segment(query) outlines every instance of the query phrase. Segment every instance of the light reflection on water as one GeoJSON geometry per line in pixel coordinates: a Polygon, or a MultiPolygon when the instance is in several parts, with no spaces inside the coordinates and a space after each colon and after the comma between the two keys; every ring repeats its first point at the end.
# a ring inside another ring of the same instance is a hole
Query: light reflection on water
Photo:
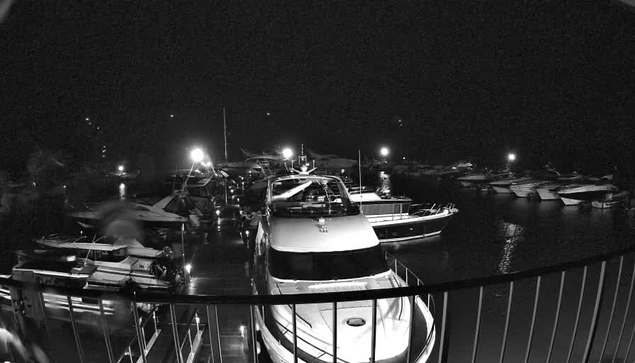
{"type": "Polygon", "coordinates": [[[119,184],[119,199],[123,201],[124,200],[126,199],[126,184],[122,182],[122,183],[119,184]]]}

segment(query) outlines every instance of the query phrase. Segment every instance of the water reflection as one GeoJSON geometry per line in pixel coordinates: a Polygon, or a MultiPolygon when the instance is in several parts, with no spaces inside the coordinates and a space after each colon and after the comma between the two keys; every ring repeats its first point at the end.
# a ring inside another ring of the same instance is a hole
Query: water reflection
{"type": "Polygon", "coordinates": [[[504,274],[509,273],[511,268],[513,255],[515,250],[517,246],[523,239],[524,230],[522,226],[518,224],[511,223],[507,223],[501,220],[501,233],[505,238],[505,243],[503,247],[503,251],[501,260],[498,266],[498,273],[504,274]]]}
{"type": "Polygon", "coordinates": [[[119,199],[121,200],[125,200],[126,196],[126,187],[125,183],[120,183],[119,186],[119,199]]]}

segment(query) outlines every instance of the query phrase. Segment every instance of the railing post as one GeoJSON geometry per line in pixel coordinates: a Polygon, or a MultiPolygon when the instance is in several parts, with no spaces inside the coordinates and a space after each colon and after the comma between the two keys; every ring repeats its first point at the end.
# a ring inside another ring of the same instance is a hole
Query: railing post
{"type": "Polygon", "coordinates": [[[608,325],[604,339],[604,341],[600,355],[600,361],[602,361],[605,351],[614,316],[615,309],[618,296],[619,288],[622,272],[623,266],[624,256],[621,256],[618,271],[615,290],[608,325]]]}
{"type": "Polygon", "coordinates": [[[566,274],[566,271],[562,271],[561,275],[559,291],[556,309],[556,313],[554,319],[554,324],[552,332],[551,337],[546,363],[550,363],[551,358],[557,330],[559,322],[559,318],[561,307],[562,297],[566,274]]]}
{"type": "Polygon", "coordinates": [[[108,355],[109,363],[115,363],[114,355],[113,355],[111,342],[110,339],[104,312],[103,302],[100,298],[99,302],[100,316],[100,321],[102,329],[102,333],[103,333],[106,346],[107,353],[108,355]]]}
{"type": "Polygon", "coordinates": [[[510,315],[511,311],[511,307],[513,298],[514,285],[514,281],[510,281],[510,284],[508,300],[506,315],[504,330],[499,362],[503,363],[506,347],[506,343],[508,335],[510,315]]]}
{"type": "Polygon", "coordinates": [[[412,295],[414,296],[409,297],[410,305],[410,318],[408,338],[408,343],[406,363],[410,363],[411,359],[412,352],[413,336],[414,325],[415,317],[416,295],[412,295]]]}
{"type": "MultiPolygon", "coordinates": [[[[254,315],[254,309],[257,309],[257,306],[254,306],[250,305],[250,325],[252,344],[252,349],[253,361],[254,363],[258,363],[258,356],[257,347],[258,341],[257,343],[256,327],[254,315]]],[[[212,351],[212,355],[213,357],[213,353],[212,351]]]]}
{"type": "Polygon", "coordinates": [[[570,345],[567,358],[566,363],[569,363],[570,361],[573,350],[578,327],[581,309],[583,299],[587,276],[588,266],[584,266],[583,275],[580,291],[578,305],[576,314],[576,318],[574,324],[574,328],[572,334],[570,345]]]}
{"type": "Polygon", "coordinates": [[[532,343],[534,331],[536,316],[540,293],[541,281],[542,276],[538,276],[536,282],[536,288],[535,297],[532,316],[530,328],[524,363],[528,363],[532,343]]]}
{"type": "Polygon", "coordinates": [[[41,292],[39,293],[38,293],[40,309],[40,313],[41,313],[45,329],[47,336],[47,340],[48,346],[51,351],[54,351],[54,346],[51,342],[50,334],[50,330],[46,313],[46,309],[44,296],[42,292],[41,292]]]}
{"type": "Polygon", "coordinates": [[[439,349],[439,355],[438,362],[441,363],[448,361],[447,360],[448,341],[446,325],[447,327],[447,316],[448,304],[449,292],[445,291],[443,294],[443,309],[442,318],[441,335],[439,349]]]}
{"type": "Polygon", "coordinates": [[[131,302],[132,306],[133,318],[135,322],[135,326],[137,338],[138,343],[142,360],[143,363],[147,363],[145,348],[145,342],[142,337],[142,329],[140,326],[140,320],[136,304],[136,299],[133,300],[135,301],[131,302]]]}
{"type": "Polygon", "coordinates": [[[72,301],[71,296],[67,295],[67,299],[69,310],[70,319],[74,336],[80,361],[82,363],[84,362],[84,356],[80,338],[77,328],[72,305],[72,301]]]}
{"type": "Polygon", "coordinates": [[[296,304],[292,304],[292,321],[293,343],[293,362],[296,363],[298,362],[297,353],[297,327],[296,304]]]}
{"type": "Polygon", "coordinates": [[[475,363],[477,354],[479,337],[480,329],[481,317],[482,307],[483,295],[484,287],[480,285],[479,290],[479,298],[478,302],[477,315],[474,340],[472,356],[472,363],[475,363]]]}
{"type": "Polygon", "coordinates": [[[332,353],[333,357],[333,363],[337,363],[337,327],[338,323],[337,316],[337,302],[333,302],[333,322],[332,320],[333,326],[333,349],[332,353]]]}
{"type": "Polygon", "coordinates": [[[605,279],[606,261],[603,261],[601,265],[601,269],[597,293],[594,308],[591,324],[590,331],[587,341],[582,361],[583,363],[587,363],[588,361],[590,350],[596,333],[598,318],[599,320],[599,311],[602,301],[604,286],[605,279]]]}
{"type": "Polygon", "coordinates": [[[372,321],[371,342],[371,352],[370,363],[375,363],[376,343],[376,336],[377,314],[377,299],[373,299],[372,302],[372,321]]]}
{"type": "MultiPolygon", "coordinates": [[[[626,323],[630,309],[630,305],[632,297],[634,282],[635,284],[635,260],[633,264],[633,269],[631,281],[629,289],[629,292],[625,310],[624,317],[622,324],[620,329],[619,338],[613,359],[612,358],[611,363],[615,363],[616,358],[619,351],[626,323]]],[[[630,344],[629,346],[629,352],[630,350],[630,344]]],[[[626,356],[628,358],[628,352],[626,356]]],[[[634,332],[635,334],[635,329],[634,332]]]]}
{"type": "Polygon", "coordinates": [[[220,338],[218,320],[217,306],[213,304],[213,309],[210,309],[210,305],[206,305],[206,311],[208,326],[208,331],[210,343],[212,362],[215,362],[215,351],[218,355],[218,362],[222,363],[222,354],[220,338]]]}
{"type": "Polygon", "coordinates": [[[178,329],[175,308],[174,304],[170,304],[170,316],[172,327],[174,342],[174,346],[176,358],[177,363],[184,363],[182,353],[180,346],[180,340],[178,334],[178,329]]]}

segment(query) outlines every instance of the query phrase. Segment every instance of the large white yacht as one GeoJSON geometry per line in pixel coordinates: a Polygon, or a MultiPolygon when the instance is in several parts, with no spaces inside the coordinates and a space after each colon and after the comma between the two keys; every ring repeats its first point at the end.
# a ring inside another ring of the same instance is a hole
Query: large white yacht
{"type": "MultiPolygon", "coordinates": [[[[375,232],[356,204],[351,202],[344,183],[338,177],[310,175],[305,170],[300,174],[277,177],[269,180],[265,208],[259,215],[254,250],[253,286],[255,294],[268,295],[336,292],[405,287],[405,282],[389,268],[375,232]]],[[[335,323],[332,303],[301,304],[296,306],[295,315],[297,334],[297,357],[300,362],[333,362],[333,329],[337,331],[336,355],[338,360],[346,362],[368,362],[371,356],[372,327],[376,329],[375,360],[390,362],[404,362],[408,353],[409,341],[413,341],[411,361],[426,362],[434,345],[433,318],[428,308],[419,297],[415,299],[415,309],[411,309],[409,297],[377,300],[376,324],[373,324],[372,301],[338,302],[335,323]],[[411,325],[413,329],[413,340],[409,339],[411,325]]],[[[293,362],[293,309],[291,305],[270,305],[254,309],[261,338],[272,360],[277,363],[293,362]]]]}
{"type": "Polygon", "coordinates": [[[608,193],[616,192],[618,190],[616,186],[608,183],[604,184],[572,184],[564,187],[557,190],[557,193],[562,201],[566,205],[578,205],[584,202],[589,202],[594,199],[601,199],[608,193]]]}

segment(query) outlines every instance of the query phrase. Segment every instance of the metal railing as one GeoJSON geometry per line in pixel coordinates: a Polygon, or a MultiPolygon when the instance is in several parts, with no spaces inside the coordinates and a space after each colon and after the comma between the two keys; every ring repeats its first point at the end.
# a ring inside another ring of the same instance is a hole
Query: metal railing
{"type": "MultiPolygon", "coordinates": [[[[258,362],[267,352],[261,344],[255,314],[263,307],[274,305],[290,305],[293,311],[288,350],[293,361],[307,361],[307,354],[301,350],[296,310],[304,304],[331,305],[333,328],[346,311],[339,305],[344,302],[370,301],[373,308],[369,361],[376,362],[377,334],[377,305],[383,299],[405,297],[414,302],[417,296],[430,296],[428,306],[438,303],[438,309],[433,309],[436,337],[432,354],[427,360],[431,362],[488,362],[492,361],[555,362],[616,362],[629,361],[635,335],[635,315],[631,306],[635,272],[634,246],[626,249],[562,264],[506,274],[423,285],[422,281],[400,262],[390,261],[396,273],[409,282],[411,286],[398,288],[337,292],[284,295],[240,295],[230,296],[139,294],[130,295],[80,289],[47,288],[45,293],[67,296],[69,310],[61,315],[43,306],[26,306],[24,297],[33,294],[42,298],[42,289],[9,279],[0,279],[0,283],[11,291],[10,313],[2,316],[6,329],[30,343],[23,346],[39,346],[53,361],[106,362],[115,363],[127,356],[137,356],[137,362],[192,361],[197,354],[208,357],[212,362],[235,361],[258,362]],[[93,315],[99,326],[101,344],[85,335],[83,313],[74,310],[72,297],[78,297],[85,301],[98,301],[101,314],[93,315]],[[124,324],[104,317],[103,303],[114,301],[130,307],[145,303],[160,307],[150,316],[132,307],[130,317],[124,324]],[[39,311],[39,320],[46,328],[35,333],[29,327],[39,311]],[[145,327],[155,321],[153,344],[145,338],[145,327]],[[178,319],[177,312],[184,309],[194,311],[189,320],[178,319]],[[171,329],[173,342],[158,341],[171,329]],[[160,349],[173,352],[174,361],[167,354],[152,355],[160,349]],[[71,337],[64,346],[58,344],[64,333],[71,337]],[[240,334],[234,334],[231,325],[240,322],[240,334]],[[156,315],[168,315],[165,322],[156,323],[156,315]],[[132,338],[120,343],[120,335],[130,334],[132,338]],[[179,329],[180,324],[189,328],[185,336],[179,329]],[[105,351],[103,355],[89,355],[94,350],[105,351]],[[66,325],[59,326],[57,320],[64,320],[66,325]],[[189,333],[193,320],[196,327],[189,333]],[[66,355],[55,354],[63,349],[66,355]]],[[[336,328],[332,329],[333,351],[322,357],[314,357],[314,361],[344,362],[338,355],[346,337],[336,328]]],[[[399,357],[396,361],[412,362],[421,357],[416,351],[399,357]]],[[[408,346],[426,344],[413,338],[411,326],[408,346]]],[[[12,355],[17,355],[20,349],[13,347],[12,355]]],[[[282,361],[271,356],[276,363],[282,361]]]]}

